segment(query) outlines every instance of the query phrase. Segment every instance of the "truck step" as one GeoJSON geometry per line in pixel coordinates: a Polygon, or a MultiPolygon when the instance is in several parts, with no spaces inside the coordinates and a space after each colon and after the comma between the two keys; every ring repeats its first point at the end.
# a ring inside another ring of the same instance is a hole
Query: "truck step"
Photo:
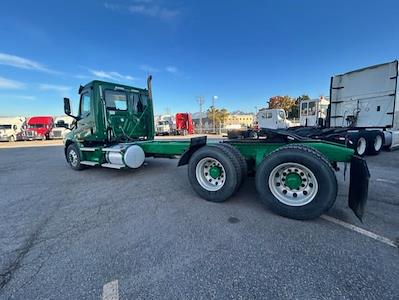
{"type": "Polygon", "coordinates": [[[100,165],[103,167],[117,169],[121,169],[125,167],[122,165],[112,164],[108,163],[104,163],[100,165]]]}
{"type": "Polygon", "coordinates": [[[89,152],[93,152],[97,150],[97,148],[85,147],[80,148],[81,151],[89,152]]]}
{"type": "Polygon", "coordinates": [[[81,161],[80,164],[85,165],[92,166],[96,166],[100,164],[98,162],[88,161],[81,161]]]}
{"type": "Polygon", "coordinates": [[[102,151],[105,152],[121,152],[119,151],[123,148],[102,148],[102,151]]]}

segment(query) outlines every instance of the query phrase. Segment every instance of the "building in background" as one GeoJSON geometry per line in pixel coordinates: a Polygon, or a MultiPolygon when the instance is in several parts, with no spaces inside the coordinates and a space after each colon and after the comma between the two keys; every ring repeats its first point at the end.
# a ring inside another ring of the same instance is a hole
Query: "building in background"
{"type": "Polygon", "coordinates": [[[225,127],[229,127],[236,126],[234,127],[240,126],[243,128],[253,127],[254,121],[254,115],[252,114],[244,114],[246,113],[238,114],[234,113],[229,115],[225,123],[225,127]]]}

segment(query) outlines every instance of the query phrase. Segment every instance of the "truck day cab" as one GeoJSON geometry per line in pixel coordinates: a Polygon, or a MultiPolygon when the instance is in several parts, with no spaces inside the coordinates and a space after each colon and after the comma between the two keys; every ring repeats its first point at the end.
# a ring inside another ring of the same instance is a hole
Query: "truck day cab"
{"type": "MultiPolygon", "coordinates": [[[[337,181],[333,170],[337,162],[351,163],[348,204],[358,217],[362,218],[367,198],[369,174],[366,162],[362,159],[353,155],[353,151],[341,145],[318,140],[302,139],[293,135],[271,132],[266,140],[226,140],[222,142],[207,142],[206,137],[193,138],[189,141],[154,141],[154,121],[151,82],[150,75],[147,89],[101,81],[93,81],[79,88],[80,100],[78,116],[74,116],[77,125],[65,138],[65,158],[72,169],[81,170],[90,166],[98,166],[115,169],[139,168],[147,157],[173,158],[180,155],[178,166],[188,165],[188,179],[196,194],[209,201],[224,202],[238,191],[249,170],[256,173],[256,188],[262,201],[278,214],[295,219],[310,219],[318,217],[332,207],[337,197],[337,181]]],[[[64,112],[71,116],[71,107],[69,98],[64,98],[64,112]]]]}
{"type": "Polygon", "coordinates": [[[0,141],[8,141],[13,142],[18,140],[18,137],[21,132],[26,121],[26,117],[4,117],[0,118],[0,141]]]}

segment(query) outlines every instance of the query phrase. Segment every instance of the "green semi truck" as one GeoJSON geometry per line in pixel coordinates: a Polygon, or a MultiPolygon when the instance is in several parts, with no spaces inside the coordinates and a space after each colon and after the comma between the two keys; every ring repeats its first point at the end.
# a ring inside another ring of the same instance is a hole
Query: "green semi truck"
{"type": "Polygon", "coordinates": [[[341,145],[329,142],[304,138],[289,133],[272,130],[262,139],[228,140],[217,142],[208,142],[206,137],[193,138],[189,141],[164,141],[154,140],[154,120],[152,96],[152,79],[150,75],[145,89],[119,84],[95,80],[79,88],[80,99],[78,115],[73,117],[69,98],[64,98],[64,112],[76,119],[76,126],[65,138],[65,157],[72,169],[77,170],[97,166],[117,169],[138,168],[143,164],[146,157],[165,158],[179,157],[178,166],[188,165],[188,180],[197,194],[208,201],[223,202],[235,194],[248,174],[255,174],[256,188],[262,201],[275,212],[286,217],[303,220],[316,218],[331,208],[337,197],[337,180],[334,172],[338,169],[337,162],[350,163],[350,184],[348,201],[349,206],[360,219],[363,217],[365,205],[367,200],[369,173],[366,162],[351,150],[341,145]]]}

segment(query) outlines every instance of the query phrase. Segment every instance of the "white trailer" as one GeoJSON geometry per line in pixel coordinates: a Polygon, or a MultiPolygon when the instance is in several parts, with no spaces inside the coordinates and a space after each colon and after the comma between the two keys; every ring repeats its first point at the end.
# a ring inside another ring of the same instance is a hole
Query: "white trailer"
{"type": "Polygon", "coordinates": [[[327,124],[332,128],[347,128],[349,133],[358,134],[357,146],[365,149],[372,154],[377,154],[382,144],[390,149],[399,148],[399,101],[398,78],[399,69],[397,60],[391,62],[364,68],[339,75],[331,77],[330,96],[330,112],[327,124]],[[374,133],[380,131],[382,134],[374,133]]]}
{"type": "Polygon", "coordinates": [[[26,119],[25,117],[1,117],[0,120],[0,141],[9,141],[13,142],[17,140],[17,138],[18,134],[22,132],[26,119]]]}

